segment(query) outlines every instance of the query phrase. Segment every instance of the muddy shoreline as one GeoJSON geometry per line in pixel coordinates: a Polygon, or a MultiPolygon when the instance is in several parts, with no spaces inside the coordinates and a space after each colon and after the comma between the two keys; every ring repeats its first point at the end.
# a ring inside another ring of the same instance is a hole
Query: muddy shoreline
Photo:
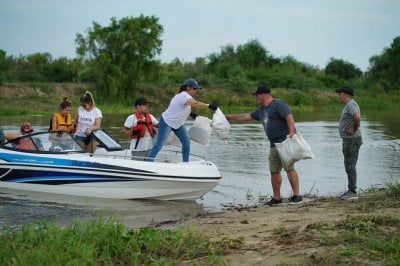
{"type": "Polygon", "coordinates": [[[205,214],[201,204],[194,201],[169,201],[147,200],[122,200],[84,197],[75,197],[46,193],[28,192],[0,188],[0,226],[19,226],[28,223],[44,221],[53,221],[63,226],[76,219],[86,219],[100,217],[108,217],[113,216],[131,228],[138,228],[148,226],[158,227],[163,225],[174,224],[189,218],[205,214]]]}

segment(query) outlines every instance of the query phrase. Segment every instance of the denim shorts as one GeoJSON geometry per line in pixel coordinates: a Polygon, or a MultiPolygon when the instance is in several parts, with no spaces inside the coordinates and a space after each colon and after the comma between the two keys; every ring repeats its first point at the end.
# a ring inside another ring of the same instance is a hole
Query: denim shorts
{"type": "Polygon", "coordinates": [[[85,143],[86,140],[86,136],[84,137],[76,135],[74,136],[75,140],[85,143]]]}
{"type": "Polygon", "coordinates": [[[294,168],[294,163],[287,164],[282,161],[276,148],[277,147],[270,147],[269,160],[269,164],[270,172],[273,173],[277,172],[281,172],[282,168],[286,171],[293,170],[294,168]]]}

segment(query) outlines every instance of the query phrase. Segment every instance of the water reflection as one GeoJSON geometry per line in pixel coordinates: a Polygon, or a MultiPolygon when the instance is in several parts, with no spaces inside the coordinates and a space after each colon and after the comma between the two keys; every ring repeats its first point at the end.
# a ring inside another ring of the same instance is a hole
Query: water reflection
{"type": "Polygon", "coordinates": [[[66,224],[77,218],[89,218],[102,216],[107,217],[111,215],[122,221],[130,227],[137,228],[148,225],[161,226],[170,222],[175,222],[187,217],[192,217],[197,215],[203,211],[202,205],[192,201],[168,201],[146,200],[131,200],[109,199],[72,196],[55,194],[24,191],[0,188],[0,227],[5,225],[12,226],[23,224],[27,222],[40,221],[44,220],[57,222],[62,225],[66,224]]]}

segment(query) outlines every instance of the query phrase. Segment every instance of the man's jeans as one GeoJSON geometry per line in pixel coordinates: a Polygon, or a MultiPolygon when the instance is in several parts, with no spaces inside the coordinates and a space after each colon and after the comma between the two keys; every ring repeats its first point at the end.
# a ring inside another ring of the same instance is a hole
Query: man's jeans
{"type": "Polygon", "coordinates": [[[188,162],[189,160],[190,148],[190,139],[189,139],[186,127],[183,125],[180,127],[176,129],[171,128],[164,120],[162,116],[161,117],[158,126],[157,138],[156,142],[150,152],[149,157],[154,160],[158,153],[162,148],[166,141],[171,131],[172,130],[178,138],[180,141],[182,145],[182,152],[183,162],[188,162]]]}
{"type": "Polygon", "coordinates": [[[344,157],[344,164],[345,168],[348,178],[348,189],[355,192],[357,187],[357,180],[356,163],[357,163],[360,146],[363,144],[361,135],[357,137],[353,138],[344,138],[343,140],[343,144],[342,149],[344,157]]]}

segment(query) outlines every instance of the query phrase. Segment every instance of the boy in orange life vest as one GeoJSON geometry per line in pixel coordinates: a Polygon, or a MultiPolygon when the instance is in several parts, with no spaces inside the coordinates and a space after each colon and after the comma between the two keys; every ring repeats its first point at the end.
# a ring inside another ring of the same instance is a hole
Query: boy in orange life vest
{"type": "Polygon", "coordinates": [[[131,141],[130,146],[131,153],[135,158],[132,159],[144,160],[148,155],[153,146],[153,140],[156,132],[154,128],[155,125],[158,125],[158,120],[152,115],[148,111],[148,106],[150,102],[144,97],[138,97],[134,103],[136,110],[133,114],[129,115],[125,121],[123,130],[125,134],[129,136],[131,141]]]}

